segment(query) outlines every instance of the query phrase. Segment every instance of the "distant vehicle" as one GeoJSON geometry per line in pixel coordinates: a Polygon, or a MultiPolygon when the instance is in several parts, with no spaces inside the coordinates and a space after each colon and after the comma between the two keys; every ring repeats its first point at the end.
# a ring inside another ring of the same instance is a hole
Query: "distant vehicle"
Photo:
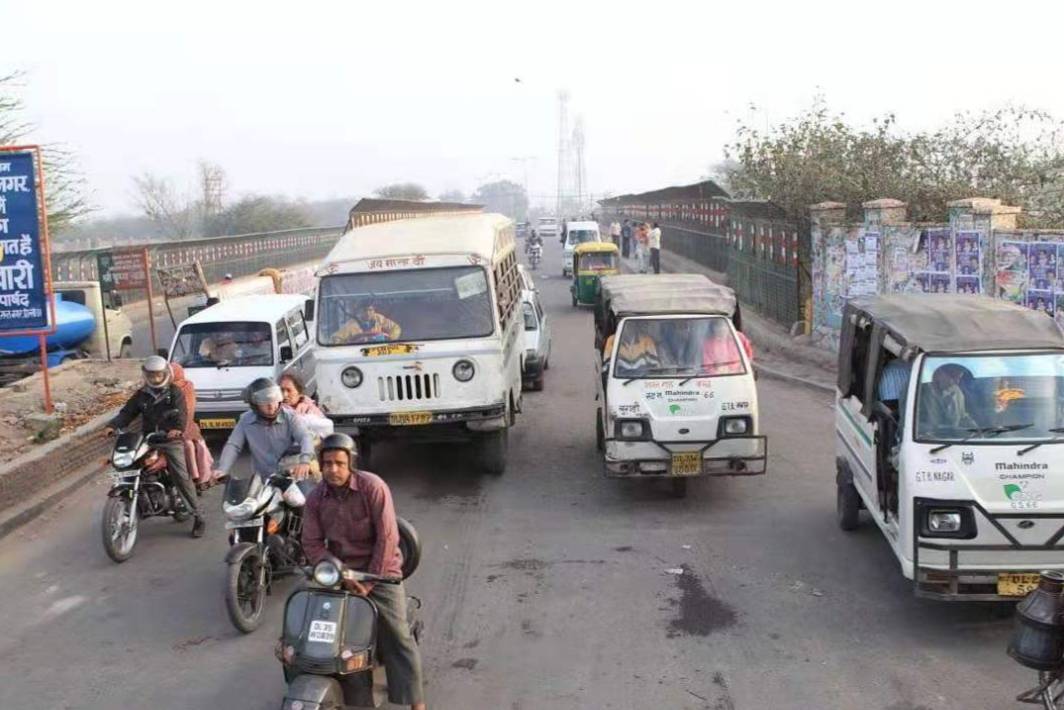
{"type": "Polygon", "coordinates": [[[526,289],[522,294],[522,307],[524,322],[524,341],[525,353],[522,370],[524,384],[537,391],[543,390],[544,385],[544,373],[549,367],[549,360],[551,349],[551,330],[549,318],[542,307],[537,293],[526,289]]]}
{"type": "Polygon", "coordinates": [[[304,296],[273,294],[237,297],[224,300],[183,321],[175,334],[169,353],[169,360],[181,364],[197,392],[196,419],[202,429],[231,429],[247,407],[242,394],[243,388],[259,377],[276,378],[289,369],[299,374],[312,395],[316,387],[314,355],[309,334],[314,326],[303,318],[307,300],[304,296]]]}
{"type": "Polygon", "coordinates": [[[572,275],[573,253],[577,244],[602,241],[598,223],[591,221],[574,221],[566,223],[566,239],[563,256],[563,277],[572,275]]]}
{"type": "Polygon", "coordinates": [[[521,286],[522,290],[533,291],[535,292],[539,290],[536,286],[532,275],[524,265],[520,264],[518,266],[518,271],[521,281],[521,286]]]}
{"type": "Polygon", "coordinates": [[[536,229],[539,235],[545,239],[557,237],[559,234],[558,220],[552,217],[543,217],[538,219],[536,229]]]}
{"type": "Polygon", "coordinates": [[[518,222],[515,226],[515,232],[516,238],[520,239],[524,239],[529,235],[531,230],[529,222],[518,222]]]}
{"type": "MultiPolygon", "coordinates": [[[[102,318],[106,312],[111,357],[132,358],[132,322],[119,308],[104,307],[99,283],[94,281],[72,281],[68,282],[55,282],[57,327],[55,334],[47,336],[48,364],[50,368],[72,359],[106,357],[107,351],[102,318]]],[[[31,374],[39,369],[38,336],[0,336],[0,381],[11,381],[31,374]]]]}

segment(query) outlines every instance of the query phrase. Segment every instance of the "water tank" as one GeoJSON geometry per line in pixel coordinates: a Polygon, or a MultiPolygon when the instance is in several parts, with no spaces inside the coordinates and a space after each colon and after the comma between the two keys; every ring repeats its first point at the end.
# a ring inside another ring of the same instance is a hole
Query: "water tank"
{"type": "MultiPolygon", "coordinates": [[[[94,316],[89,308],[71,301],[64,301],[62,294],[56,294],[56,309],[57,327],[56,332],[46,337],[48,350],[63,349],[71,349],[91,336],[96,326],[94,316]]],[[[38,349],[38,336],[0,336],[0,356],[23,355],[32,353],[38,349]]]]}

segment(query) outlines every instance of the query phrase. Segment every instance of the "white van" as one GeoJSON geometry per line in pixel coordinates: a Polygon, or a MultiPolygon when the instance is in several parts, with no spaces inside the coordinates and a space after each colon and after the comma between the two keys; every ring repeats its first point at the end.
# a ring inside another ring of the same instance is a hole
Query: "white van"
{"type": "Polygon", "coordinates": [[[537,220],[536,230],[538,235],[545,240],[548,238],[553,238],[558,236],[558,219],[551,217],[542,217],[537,220]]]}
{"type": "Polygon", "coordinates": [[[508,431],[521,404],[523,324],[513,222],[499,214],[464,214],[392,221],[352,229],[343,236],[318,269],[316,350],[320,404],[338,426],[357,426],[364,458],[374,440],[398,437],[425,441],[474,440],[482,468],[501,474],[505,468],[508,431]]]}
{"type": "Polygon", "coordinates": [[[566,223],[566,240],[564,246],[562,275],[567,277],[572,275],[574,254],[574,250],[577,244],[601,241],[598,223],[593,221],[575,221],[566,223]]]}
{"type": "Polygon", "coordinates": [[[306,382],[308,394],[312,394],[316,387],[314,357],[310,334],[313,325],[304,320],[304,311],[307,301],[304,296],[272,294],[231,298],[206,308],[182,322],[174,336],[168,359],[183,366],[188,380],[195,385],[197,396],[196,420],[203,430],[231,429],[247,407],[242,397],[243,389],[257,377],[270,377],[276,380],[283,372],[292,370],[306,382]]]}

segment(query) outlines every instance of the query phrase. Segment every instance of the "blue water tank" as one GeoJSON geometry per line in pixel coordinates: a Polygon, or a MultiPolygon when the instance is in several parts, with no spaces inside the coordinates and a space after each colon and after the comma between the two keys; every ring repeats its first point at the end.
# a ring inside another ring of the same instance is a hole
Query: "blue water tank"
{"type": "MultiPolygon", "coordinates": [[[[89,308],[77,303],[63,300],[62,294],[56,294],[56,316],[57,327],[56,332],[46,338],[48,350],[73,348],[91,336],[96,326],[94,316],[89,308]]],[[[30,354],[38,349],[38,336],[1,336],[0,341],[0,356],[21,355],[30,354]]]]}

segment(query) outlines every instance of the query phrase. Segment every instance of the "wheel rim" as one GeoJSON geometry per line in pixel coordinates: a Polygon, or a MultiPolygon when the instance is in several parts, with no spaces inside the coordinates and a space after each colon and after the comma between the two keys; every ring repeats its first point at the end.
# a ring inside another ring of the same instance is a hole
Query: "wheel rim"
{"type": "Polygon", "coordinates": [[[137,517],[132,512],[131,503],[127,502],[121,506],[113,506],[110,523],[112,544],[116,552],[120,555],[127,555],[132,548],[135,541],[137,526],[137,517]]]}
{"type": "Polygon", "coordinates": [[[261,563],[256,564],[256,557],[247,557],[242,561],[238,580],[236,594],[236,602],[242,615],[249,619],[257,617],[262,610],[265,594],[265,587],[261,578],[261,563]]]}

